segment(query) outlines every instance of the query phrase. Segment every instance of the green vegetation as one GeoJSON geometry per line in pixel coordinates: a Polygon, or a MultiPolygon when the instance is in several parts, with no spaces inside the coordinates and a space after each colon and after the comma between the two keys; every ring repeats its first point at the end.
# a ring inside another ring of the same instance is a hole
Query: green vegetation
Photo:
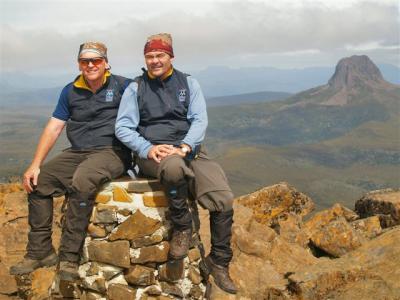
{"type": "MultiPolygon", "coordinates": [[[[242,105],[233,105],[209,108],[209,126],[206,143],[212,156],[221,163],[229,178],[232,188],[237,196],[254,191],[265,186],[285,181],[312,197],[320,208],[330,206],[336,201],[351,207],[360,196],[369,190],[400,186],[400,96],[400,89],[370,89],[366,87],[355,90],[350,103],[343,106],[329,106],[319,104],[332,94],[330,90],[323,90],[319,92],[317,88],[300,93],[284,101],[242,105]]],[[[30,162],[40,134],[50,115],[53,107],[48,105],[42,107],[25,105],[22,111],[14,106],[0,109],[0,137],[2,141],[0,151],[0,177],[3,181],[12,176],[21,175],[30,162]]],[[[69,145],[63,136],[50,155],[51,157],[69,145]]]]}

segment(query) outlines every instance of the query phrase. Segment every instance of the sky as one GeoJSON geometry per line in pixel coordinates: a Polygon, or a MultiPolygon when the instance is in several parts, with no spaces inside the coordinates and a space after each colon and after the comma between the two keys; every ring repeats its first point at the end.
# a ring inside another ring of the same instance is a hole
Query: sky
{"type": "Polygon", "coordinates": [[[366,1],[362,0],[291,0],[189,1],[144,1],[54,0],[50,1],[0,0],[0,48],[2,72],[23,72],[29,74],[61,74],[77,70],[76,58],[79,45],[86,41],[103,41],[108,47],[109,60],[114,71],[140,70],[143,65],[143,47],[147,36],[161,32],[171,33],[174,41],[175,64],[184,70],[202,70],[209,66],[252,67],[299,68],[321,66],[334,66],[340,58],[353,55],[367,54],[375,63],[385,63],[400,66],[400,16],[399,1],[385,0],[366,1]]]}

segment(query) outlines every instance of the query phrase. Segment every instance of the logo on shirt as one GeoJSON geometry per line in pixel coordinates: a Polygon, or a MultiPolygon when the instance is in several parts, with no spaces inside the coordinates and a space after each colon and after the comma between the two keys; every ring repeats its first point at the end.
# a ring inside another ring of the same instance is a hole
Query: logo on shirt
{"type": "Polygon", "coordinates": [[[186,89],[180,89],[178,92],[178,100],[181,102],[185,102],[186,98],[186,89]]]}
{"type": "Polygon", "coordinates": [[[105,101],[107,102],[111,102],[113,101],[113,97],[114,93],[113,89],[107,89],[106,92],[105,101]]]}

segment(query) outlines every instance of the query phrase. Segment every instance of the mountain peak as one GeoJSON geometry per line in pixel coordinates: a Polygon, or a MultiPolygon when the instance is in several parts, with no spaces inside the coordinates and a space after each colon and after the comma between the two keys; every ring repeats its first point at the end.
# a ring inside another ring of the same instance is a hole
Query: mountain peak
{"type": "Polygon", "coordinates": [[[339,88],[351,88],[356,86],[360,84],[379,83],[385,82],[381,73],[377,66],[376,66],[368,56],[364,55],[356,55],[341,59],[338,63],[334,75],[330,79],[328,83],[330,87],[339,88]]]}

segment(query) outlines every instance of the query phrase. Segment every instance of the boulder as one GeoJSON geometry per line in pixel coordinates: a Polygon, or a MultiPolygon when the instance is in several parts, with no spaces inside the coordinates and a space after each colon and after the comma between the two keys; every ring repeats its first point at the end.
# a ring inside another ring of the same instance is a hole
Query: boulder
{"type": "Polygon", "coordinates": [[[363,219],[357,220],[351,223],[352,227],[359,233],[366,238],[369,239],[375,238],[377,236],[382,232],[382,228],[380,222],[380,220],[378,216],[374,216],[363,219]]]}
{"type": "Polygon", "coordinates": [[[279,219],[286,219],[288,214],[292,213],[303,217],[309,213],[314,209],[314,203],[309,197],[299,192],[295,189],[284,182],[264,188],[251,194],[240,197],[236,200],[237,203],[252,209],[254,214],[254,218],[259,222],[263,224],[267,224],[273,226],[277,224],[279,219]]]}
{"type": "Polygon", "coordinates": [[[354,292],[350,290],[356,285],[358,292],[362,286],[366,290],[373,290],[374,287],[384,287],[384,290],[375,290],[374,294],[380,297],[372,298],[359,298],[362,299],[393,299],[400,298],[400,227],[386,232],[374,239],[367,242],[357,249],[337,259],[333,260],[324,259],[317,264],[303,268],[288,277],[290,282],[289,288],[302,299],[354,299],[352,298],[341,298],[341,295],[350,295],[354,292]],[[334,294],[338,291],[337,298],[329,298],[328,295],[334,294]],[[388,295],[394,295],[394,297],[385,297],[388,295]]]}
{"type": "Polygon", "coordinates": [[[0,294],[9,295],[13,294],[17,292],[17,284],[14,276],[11,276],[7,267],[1,262],[0,263],[0,294]]]}
{"type": "Polygon", "coordinates": [[[346,221],[344,217],[338,217],[337,219],[332,221],[324,226],[318,227],[314,229],[311,235],[310,239],[313,245],[324,251],[330,255],[334,257],[339,257],[361,246],[365,239],[346,221]]]}
{"type": "Polygon", "coordinates": [[[330,208],[319,212],[302,224],[301,229],[298,233],[295,240],[298,243],[304,247],[309,246],[309,241],[311,241],[313,246],[321,249],[327,253],[318,254],[318,256],[325,254],[335,256],[339,256],[350,250],[354,249],[362,243],[363,239],[361,235],[356,232],[348,223],[356,220],[360,217],[356,213],[345,207],[339,204],[335,204],[330,208]],[[341,229],[346,230],[347,234],[341,233],[341,229]]]}
{"type": "Polygon", "coordinates": [[[356,202],[355,207],[355,211],[363,218],[376,215],[379,216],[382,228],[386,228],[400,224],[400,189],[386,189],[384,190],[379,190],[368,193],[356,202]]]}
{"type": "Polygon", "coordinates": [[[48,299],[49,294],[49,290],[52,284],[55,275],[55,271],[54,268],[40,268],[31,273],[32,291],[31,298],[32,300],[37,299],[37,300],[42,299],[48,299]]]}

